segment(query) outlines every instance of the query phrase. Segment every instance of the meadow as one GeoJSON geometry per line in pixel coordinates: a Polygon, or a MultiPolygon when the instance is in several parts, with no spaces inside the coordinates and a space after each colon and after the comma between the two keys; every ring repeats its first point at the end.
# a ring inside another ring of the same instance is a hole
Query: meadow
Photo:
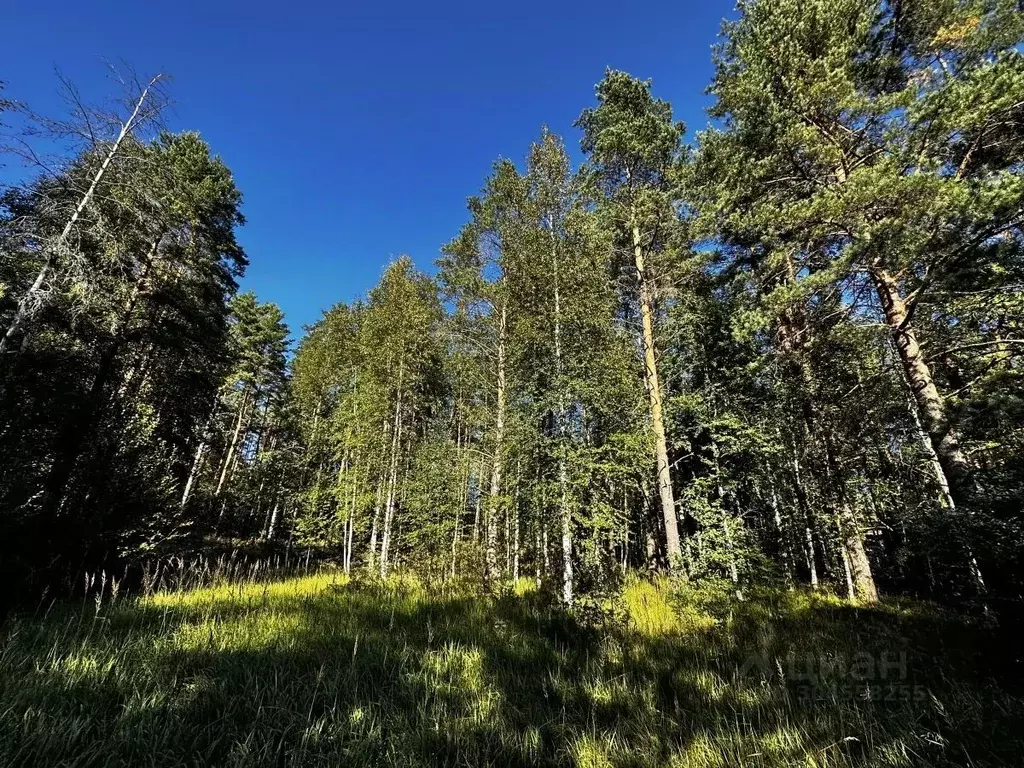
{"type": "Polygon", "coordinates": [[[329,570],[277,580],[222,583],[126,599],[123,595],[53,606],[46,614],[9,619],[0,634],[0,766],[527,766],[712,768],[722,766],[1017,766],[1024,751],[1024,697],[1011,680],[1014,646],[997,630],[920,603],[891,602],[867,610],[826,594],[780,590],[756,592],[741,603],[722,593],[632,578],[615,594],[566,610],[525,580],[491,597],[448,588],[431,589],[409,575],[382,582],[352,581],[329,570]]]}

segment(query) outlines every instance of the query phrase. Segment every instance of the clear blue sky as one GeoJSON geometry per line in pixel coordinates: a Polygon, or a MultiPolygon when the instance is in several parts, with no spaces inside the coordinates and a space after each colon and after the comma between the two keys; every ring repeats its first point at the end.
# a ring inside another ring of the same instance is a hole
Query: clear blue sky
{"type": "Polygon", "coordinates": [[[543,124],[562,135],[577,155],[579,134],[570,125],[582,109],[594,102],[593,89],[607,65],[653,80],[656,94],[671,101],[692,132],[705,126],[706,88],[711,76],[711,52],[722,18],[733,15],[732,2],[579,1],[563,2],[312,2],[262,3],[183,0],[175,3],[22,3],[4,18],[4,46],[0,53],[0,80],[7,81],[6,95],[46,113],[57,111],[55,67],[72,78],[88,96],[111,95],[102,60],[124,59],[142,74],[171,73],[174,108],[166,121],[172,130],[198,130],[230,166],[245,197],[247,224],[239,234],[252,262],[243,286],[281,305],[295,334],[333,303],[366,294],[391,258],[406,252],[423,268],[432,270],[440,246],[455,235],[466,218],[464,200],[479,189],[493,161],[500,156],[520,161],[543,124]]]}

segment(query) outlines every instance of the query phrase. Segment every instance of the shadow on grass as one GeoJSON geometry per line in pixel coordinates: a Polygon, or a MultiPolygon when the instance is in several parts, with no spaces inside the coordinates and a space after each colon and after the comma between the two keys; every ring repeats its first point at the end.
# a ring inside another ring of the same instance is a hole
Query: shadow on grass
{"type": "Polygon", "coordinates": [[[928,611],[864,610],[784,595],[767,595],[742,605],[721,607],[704,626],[644,633],[625,620],[583,623],[535,594],[494,598],[428,596],[414,589],[328,587],[305,595],[274,594],[256,589],[213,603],[145,602],[115,610],[104,619],[82,615],[13,625],[0,654],[0,765],[191,765],[718,766],[1016,765],[1024,747],[1021,701],[993,682],[1007,661],[988,651],[996,635],[928,611]]]}

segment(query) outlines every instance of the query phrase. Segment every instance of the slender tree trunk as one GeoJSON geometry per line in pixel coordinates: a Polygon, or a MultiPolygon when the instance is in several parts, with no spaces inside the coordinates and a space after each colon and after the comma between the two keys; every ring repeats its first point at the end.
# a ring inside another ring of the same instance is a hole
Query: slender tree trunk
{"type": "MultiPolygon", "coordinates": [[[[922,423],[911,391],[908,398],[908,409],[912,417],[918,438],[940,491],[940,503],[949,512],[953,514],[956,510],[956,505],[946,473],[928,433],[922,423]]],[[[969,572],[976,588],[980,594],[986,592],[986,585],[972,547],[967,542],[965,546],[969,572]]]]}
{"type": "Polygon", "coordinates": [[[346,574],[351,574],[351,565],[353,560],[354,534],[355,502],[354,504],[355,492],[353,495],[353,506],[348,521],[348,527],[346,551],[344,570],[346,574]]]}
{"type": "Polygon", "coordinates": [[[539,516],[535,514],[533,522],[534,542],[534,564],[535,582],[538,589],[541,587],[542,583],[541,537],[539,516]]]}
{"type": "Polygon", "coordinates": [[[271,515],[266,537],[269,540],[273,539],[277,527],[279,510],[279,503],[275,502],[271,515]]]}
{"type": "Polygon", "coordinates": [[[939,489],[940,493],[940,504],[949,511],[955,511],[956,505],[952,495],[948,479],[927,431],[923,427],[916,404],[914,400],[912,391],[908,391],[908,406],[918,439],[921,445],[939,489]]]}
{"type": "Polygon", "coordinates": [[[551,571],[550,558],[549,540],[547,527],[545,525],[542,530],[542,548],[544,575],[548,575],[551,571]]]}
{"type": "Polygon", "coordinates": [[[658,520],[655,516],[652,506],[648,488],[640,487],[642,506],[642,522],[644,538],[644,551],[646,558],[645,563],[648,571],[655,571],[659,566],[658,538],[656,532],[658,520]]]}
{"type": "MultiPolygon", "coordinates": [[[[852,571],[850,561],[846,547],[841,543],[840,549],[841,559],[843,564],[848,596],[851,601],[857,600],[857,594],[853,579],[852,571]]],[[[841,540],[844,535],[841,518],[837,519],[841,540]]]]}
{"type": "Polygon", "coordinates": [[[472,540],[474,546],[478,543],[479,537],[481,510],[483,491],[482,487],[483,475],[483,457],[481,454],[476,473],[474,512],[474,516],[472,540]]]}
{"type": "MultiPolygon", "coordinates": [[[[353,477],[350,499],[350,504],[349,508],[346,553],[344,568],[346,574],[350,574],[353,560],[354,536],[354,524],[357,511],[357,502],[360,485],[359,473],[355,473],[353,477]]],[[[369,472],[367,471],[366,476],[369,480],[369,472]]]]}
{"type": "Polygon", "coordinates": [[[505,564],[504,572],[509,575],[512,571],[512,549],[511,526],[511,520],[512,512],[510,506],[505,509],[504,519],[505,564]]]}
{"type": "Polygon", "coordinates": [[[216,498],[220,496],[233,461],[245,418],[248,405],[248,393],[244,392],[239,406],[239,410],[228,451],[225,457],[214,496],[216,498]]]}
{"type": "Polygon", "coordinates": [[[819,585],[819,579],[817,570],[814,537],[810,519],[808,517],[805,527],[806,558],[809,571],[809,578],[812,589],[818,590],[819,585]]]}
{"type": "MultiPolygon", "coordinates": [[[[467,445],[464,449],[461,415],[456,418],[456,454],[459,471],[460,486],[454,514],[449,575],[450,579],[455,580],[457,569],[456,563],[457,557],[457,548],[460,535],[461,520],[468,502],[470,467],[469,469],[468,445],[469,431],[467,426],[466,435],[467,445]]],[[[461,403],[461,389],[456,398],[456,404],[461,403]]]]}
{"type": "Polygon", "coordinates": [[[397,500],[397,461],[392,466],[385,512],[381,546],[380,569],[380,574],[382,578],[386,577],[390,564],[389,559],[395,511],[397,500]]]}
{"type": "Polygon", "coordinates": [[[512,573],[513,583],[518,582],[520,575],[520,501],[521,475],[521,462],[517,462],[517,473],[514,497],[512,509],[513,519],[513,538],[512,573]]]}
{"type": "Polygon", "coordinates": [[[723,508],[722,524],[729,562],[729,567],[730,577],[734,585],[735,593],[738,600],[743,601],[744,597],[743,592],[740,586],[740,581],[734,544],[728,516],[723,508]]]}
{"type": "Polygon", "coordinates": [[[847,489],[843,480],[830,435],[826,433],[824,437],[826,456],[826,478],[829,484],[835,488],[839,507],[838,528],[840,534],[839,543],[844,566],[851,589],[851,597],[867,604],[874,604],[878,602],[878,594],[868,555],[864,543],[864,536],[856,514],[851,506],[847,489]]]}
{"type": "Polygon", "coordinates": [[[500,310],[498,334],[496,377],[496,400],[494,446],[490,482],[489,498],[485,524],[486,530],[485,553],[485,574],[488,584],[493,584],[500,576],[497,559],[497,522],[502,469],[506,399],[506,385],[505,354],[507,319],[507,303],[503,302],[500,310]]]}
{"type": "Polygon", "coordinates": [[[621,544],[622,548],[621,557],[621,570],[623,573],[627,572],[629,564],[629,521],[628,496],[627,485],[623,483],[622,522],[622,537],[621,544]]]}
{"type": "Polygon", "coordinates": [[[348,574],[349,570],[348,564],[350,551],[349,548],[349,534],[351,517],[347,515],[343,523],[341,548],[342,550],[342,567],[343,573],[348,574]]]}
{"type": "Polygon", "coordinates": [[[773,482],[770,487],[771,493],[771,504],[776,528],[780,538],[780,548],[787,588],[792,590],[794,586],[793,569],[793,558],[790,549],[789,536],[782,517],[778,501],[778,496],[773,482]]]}
{"type": "Polygon", "coordinates": [[[401,359],[399,367],[398,380],[394,418],[392,447],[388,489],[382,537],[380,563],[380,578],[386,577],[389,564],[388,560],[396,500],[396,492],[399,451],[401,447],[401,440],[402,422],[401,413],[403,394],[404,359],[401,359]]]}
{"type": "Polygon", "coordinates": [[[186,507],[196,480],[201,472],[203,464],[205,460],[206,451],[208,444],[205,435],[197,449],[183,492],[179,508],[183,510],[186,507]]]}
{"type": "Polygon", "coordinates": [[[572,541],[568,505],[564,497],[567,491],[563,488],[561,492],[563,497],[561,501],[562,514],[560,515],[561,531],[562,579],[562,599],[564,603],[569,604],[573,601],[574,579],[574,574],[572,558],[572,541]]]}
{"type": "Polygon", "coordinates": [[[574,575],[572,555],[571,514],[568,493],[568,484],[566,452],[565,403],[564,385],[562,378],[561,317],[560,275],[557,244],[554,232],[554,217],[549,215],[549,232],[551,240],[551,253],[553,280],[553,326],[557,396],[556,428],[559,493],[559,515],[561,531],[562,577],[562,598],[564,603],[568,604],[572,603],[574,588],[574,575]]]}
{"type": "Polygon", "coordinates": [[[453,531],[451,549],[450,578],[454,580],[457,575],[457,553],[460,534],[460,515],[457,513],[455,517],[453,531]]]}
{"type": "Polygon", "coordinates": [[[26,293],[19,302],[13,318],[0,341],[0,356],[5,352],[13,336],[20,332],[36,307],[40,302],[44,283],[53,269],[60,252],[66,248],[68,240],[76,224],[92,200],[98,187],[120,149],[122,142],[135,128],[142,108],[149,94],[150,88],[154,86],[159,77],[153,79],[141,93],[128,119],[122,125],[116,138],[69,219],[55,242],[46,249],[46,254],[42,267],[26,293]]]}
{"type": "Polygon", "coordinates": [[[796,453],[796,448],[794,443],[792,461],[793,469],[794,489],[798,506],[803,516],[805,537],[805,553],[809,574],[810,583],[813,589],[817,589],[819,585],[819,579],[817,570],[813,528],[813,519],[807,494],[804,486],[799,458],[796,453]]]}
{"type": "Polygon", "coordinates": [[[377,484],[373,518],[372,518],[370,542],[368,557],[368,566],[371,571],[375,568],[379,531],[379,525],[384,495],[385,475],[383,468],[381,469],[377,484]]]}
{"type": "Polygon", "coordinates": [[[680,556],[680,538],[668,454],[662,403],[662,395],[658,370],[653,324],[653,302],[652,289],[647,278],[644,251],[638,226],[633,226],[632,230],[635,264],[639,289],[644,355],[644,373],[650,401],[650,410],[655,440],[657,472],[657,482],[665,531],[667,563],[669,569],[674,567],[680,556]]]}
{"type": "MultiPolygon", "coordinates": [[[[465,457],[460,459],[460,467],[462,471],[461,480],[460,495],[454,518],[453,532],[451,550],[451,558],[450,577],[455,580],[457,573],[457,561],[458,545],[461,536],[462,520],[469,501],[469,487],[471,476],[471,458],[468,454],[467,448],[465,457]]],[[[467,426],[467,442],[469,436],[467,426]]]]}

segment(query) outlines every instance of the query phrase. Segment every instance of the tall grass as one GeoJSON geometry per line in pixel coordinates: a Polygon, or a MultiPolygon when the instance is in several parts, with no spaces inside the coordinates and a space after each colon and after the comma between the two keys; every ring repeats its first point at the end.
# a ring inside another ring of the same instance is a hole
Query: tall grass
{"type": "Polygon", "coordinates": [[[223,580],[201,588],[152,593],[136,600],[65,605],[43,617],[9,621],[0,640],[0,766],[279,766],[505,766],[528,765],[601,766],[1017,766],[1024,751],[1024,699],[994,681],[1002,668],[990,631],[922,606],[897,605],[864,611],[823,595],[766,591],[739,605],[714,594],[675,592],[667,582],[630,581],[619,595],[568,613],[522,582],[498,597],[436,592],[410,577],[365,585],[328,570],[278,581],[234,583],[223,580]]]}

